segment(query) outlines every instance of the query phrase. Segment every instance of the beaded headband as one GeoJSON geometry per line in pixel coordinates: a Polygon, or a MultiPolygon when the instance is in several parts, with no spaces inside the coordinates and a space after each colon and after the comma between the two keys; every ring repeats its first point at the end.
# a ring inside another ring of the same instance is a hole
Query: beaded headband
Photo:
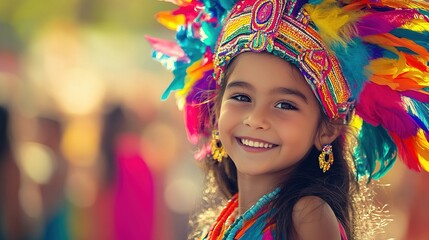
{"type": "MultiPolygon", "coordinates": [[[[179,107],[184,110],[189,141],[195,144],[211,135],[212,125],[213,94],[222,82],[227,64],[237,55],[246,51],[264,51],[278,56],[296,65],[300,70],[330,119],[346,121],[351,117],[350,125],[357,129],[357,145],[353,151],[357,177],[380,178],[390,169],[398,156],[411,169],[418,171],[422,169],[429,171],[429,2],[418,0],[399,1],[395,0],[188,0],[168,0],[180,6],[175,10],[158,14],[157,19],[170,29],[177,31],[175,43],[147,36],[154,49],[153,57],[173,71],[174,79],[161,98],[166,99],[171,91],[175,91],[179,107]]],[[[203,147],[199,158],[205,157],[209,148],[203,147]]]]}
{"type": "Polygon", "coordinates": [[[333,53],[326,48],[314,25],[312,25],[308,14],[303,8],[294,9],[297,2],[282,0],[249,0],[247,1],[239,1],[232,10],[227,20],[220,37],[214,61],[214,75],[219,84],[223,81],[225,69],[230,61],[239,54],[246,51],[259,52],[265,51],[278,56],[294,64],[298,67],[319,101],[324,111],[330,119],[347,122],[347,117],[352,105],[351,94],[348,84],[341,70],[339,62],[333,53]]]}

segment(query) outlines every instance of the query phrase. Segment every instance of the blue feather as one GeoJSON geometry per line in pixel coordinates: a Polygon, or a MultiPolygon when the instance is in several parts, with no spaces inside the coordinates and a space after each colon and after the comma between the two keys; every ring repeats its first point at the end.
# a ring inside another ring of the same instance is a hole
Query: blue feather
{"type": "Polygon", "coordinates": [[[423,103],[418,101],[411,98],[406,98],[410,101],[409,105],[406,100],[407,111],[416,122],[424,131],[428,132],[429,126],[429,103],[423,103]]]}
{"type": "Polygon", "coordinates": [[[364,121],[358,137],[358,144],[354,152],[356,167],[356,175],[358,179],[364,176],[369,176],[369,181],[372,179],[378,179],[385,175],[393,165],[396,159],[397,153],[397,149],[395,144],[390,137],[385,129],[381,126],[375,127],[365,122],[364,121]],[[379,168],[376,169],[378,161],[379,168]]]}
{"type": "Polygon", "coordinates": [[[173,71],[174,77],[173,81],[170,84],[164,92],[161,97],[161,100],[166,100],[172,91],[184,89],[185,82],[184,80],[186,76],[186,68],[184,71],[182,66],[182,68],[177,68],[173,71]]]}
{"type": "Polygon", "coordinates": [[[220,26],[216,27],[206,22],[202,22],[201,29],[202,29],[202,33],[206,35],[206,37],[201,40],[205,43],[204,44],[211,47],[211,51],[214,52],[215,50],[214,48],[216,44],[217,39],[221,33],[221,29],[222,29],[220,26]]]}
{"type": "Polygon", "coordinates": [[[234,0],[219,0],[220,5],[225,9],[228,11],[232,9],[232,8],[235,4],[238,1],[234,0]]]}
{"type": "Polygon", "coordinates": [[[353,39],[349,44],[345,45],[338,43],[333,44],[331,47],[340,62],[343,72],[350,85],[352,93],[352,98],[356,99],[361,91],[364,83],[367,79],[365,71],[356,71],[356,69],[363,69],[369,62],[369,58],[368,51],[362,41],[358,39],[353,39]],[[351,58],[354,61],[350,61],[351,58]]]}
{"type": "Polygon", "coordinates": [[[418,9],[418,12],[429,17],[429,10],[422,9],[418,9]]]}
{"type": "Polygon", "coordinates": [[[395,36],[399,38],[405,38],[411,40],[422,47],[429,51],[429,32],[417,32],[412,30],[404,29],[395,29],[390,32],[390,33],[395,36]]]}

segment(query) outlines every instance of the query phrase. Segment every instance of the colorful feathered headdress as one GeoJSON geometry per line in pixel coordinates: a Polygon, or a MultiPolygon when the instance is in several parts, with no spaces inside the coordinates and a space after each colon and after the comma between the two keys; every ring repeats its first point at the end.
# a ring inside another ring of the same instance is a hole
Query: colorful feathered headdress
{"type": "Polygon", "coordinates": [[[213,93],[222,82],[225,69],[230,60],[244,51],[266,51],[279,56],[297,66],[312,89],[326,114],[332,120],[338,120],[358,128],[358,142],[354,153],[357,175],[377,179],[384,175],[399,156],[409,168],[418,171],[423,169],[429,172],[429,2],[415,0],[306,0],[169,0],[178,5],[178,9],[158,14],[157,19],[168,28],[177,31],[176,43],[148,37],[154,49],[153,56],[173,72],[175,78],[162,97],[166,99],[172,91],[176,91],[179,108],[184,108],[189,140],[193,143],[198,143],[202,137],[211,136],[211,114],[213,93]]]}

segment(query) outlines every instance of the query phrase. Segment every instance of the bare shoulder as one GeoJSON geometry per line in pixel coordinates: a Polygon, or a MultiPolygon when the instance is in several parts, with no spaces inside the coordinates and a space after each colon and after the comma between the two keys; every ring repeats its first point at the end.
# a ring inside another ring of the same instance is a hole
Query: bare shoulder
{"type": "Polygon", "coordinates": [[[299,240],[340,240],[341,238],[339,230],[339,225],[336,217],[332,209],[325,201],[318,197],[314,196],[307,196],[300,199],[295,205],[293,209],[293,216],[292,214],[293,221],[299,240]]]}

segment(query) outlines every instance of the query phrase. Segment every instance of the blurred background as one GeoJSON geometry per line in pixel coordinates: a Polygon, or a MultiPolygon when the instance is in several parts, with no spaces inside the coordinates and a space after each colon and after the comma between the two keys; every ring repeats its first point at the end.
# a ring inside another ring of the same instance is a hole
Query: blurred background
{"type": "MultiPolygon", "coordinates": [[[[193,148],[187,143],[181,113],[176,109],[174,98],[161,103],[160,96],[173,77],[161,65],[151,59],[151,50],[144,36],[149,35],[160,38],[173,39],[175,34],[167,30],[154,20],[155,12],[175,8],[171,3],[153,0],[0,0],[0,240],[13,239],[66,239],[123,239],[166,240],[185,239],[188,231],[188,218],[200,201],[202,189],[202,176],[193,159],[193,148]]],[[[379,239],[428,239],[429,231],[426,225],[429,219],[429,175],[406,171],[400,162],[382,181],[391,185],[380,189],[376,199],[387,207],[393,220],[379,239]]]]}

